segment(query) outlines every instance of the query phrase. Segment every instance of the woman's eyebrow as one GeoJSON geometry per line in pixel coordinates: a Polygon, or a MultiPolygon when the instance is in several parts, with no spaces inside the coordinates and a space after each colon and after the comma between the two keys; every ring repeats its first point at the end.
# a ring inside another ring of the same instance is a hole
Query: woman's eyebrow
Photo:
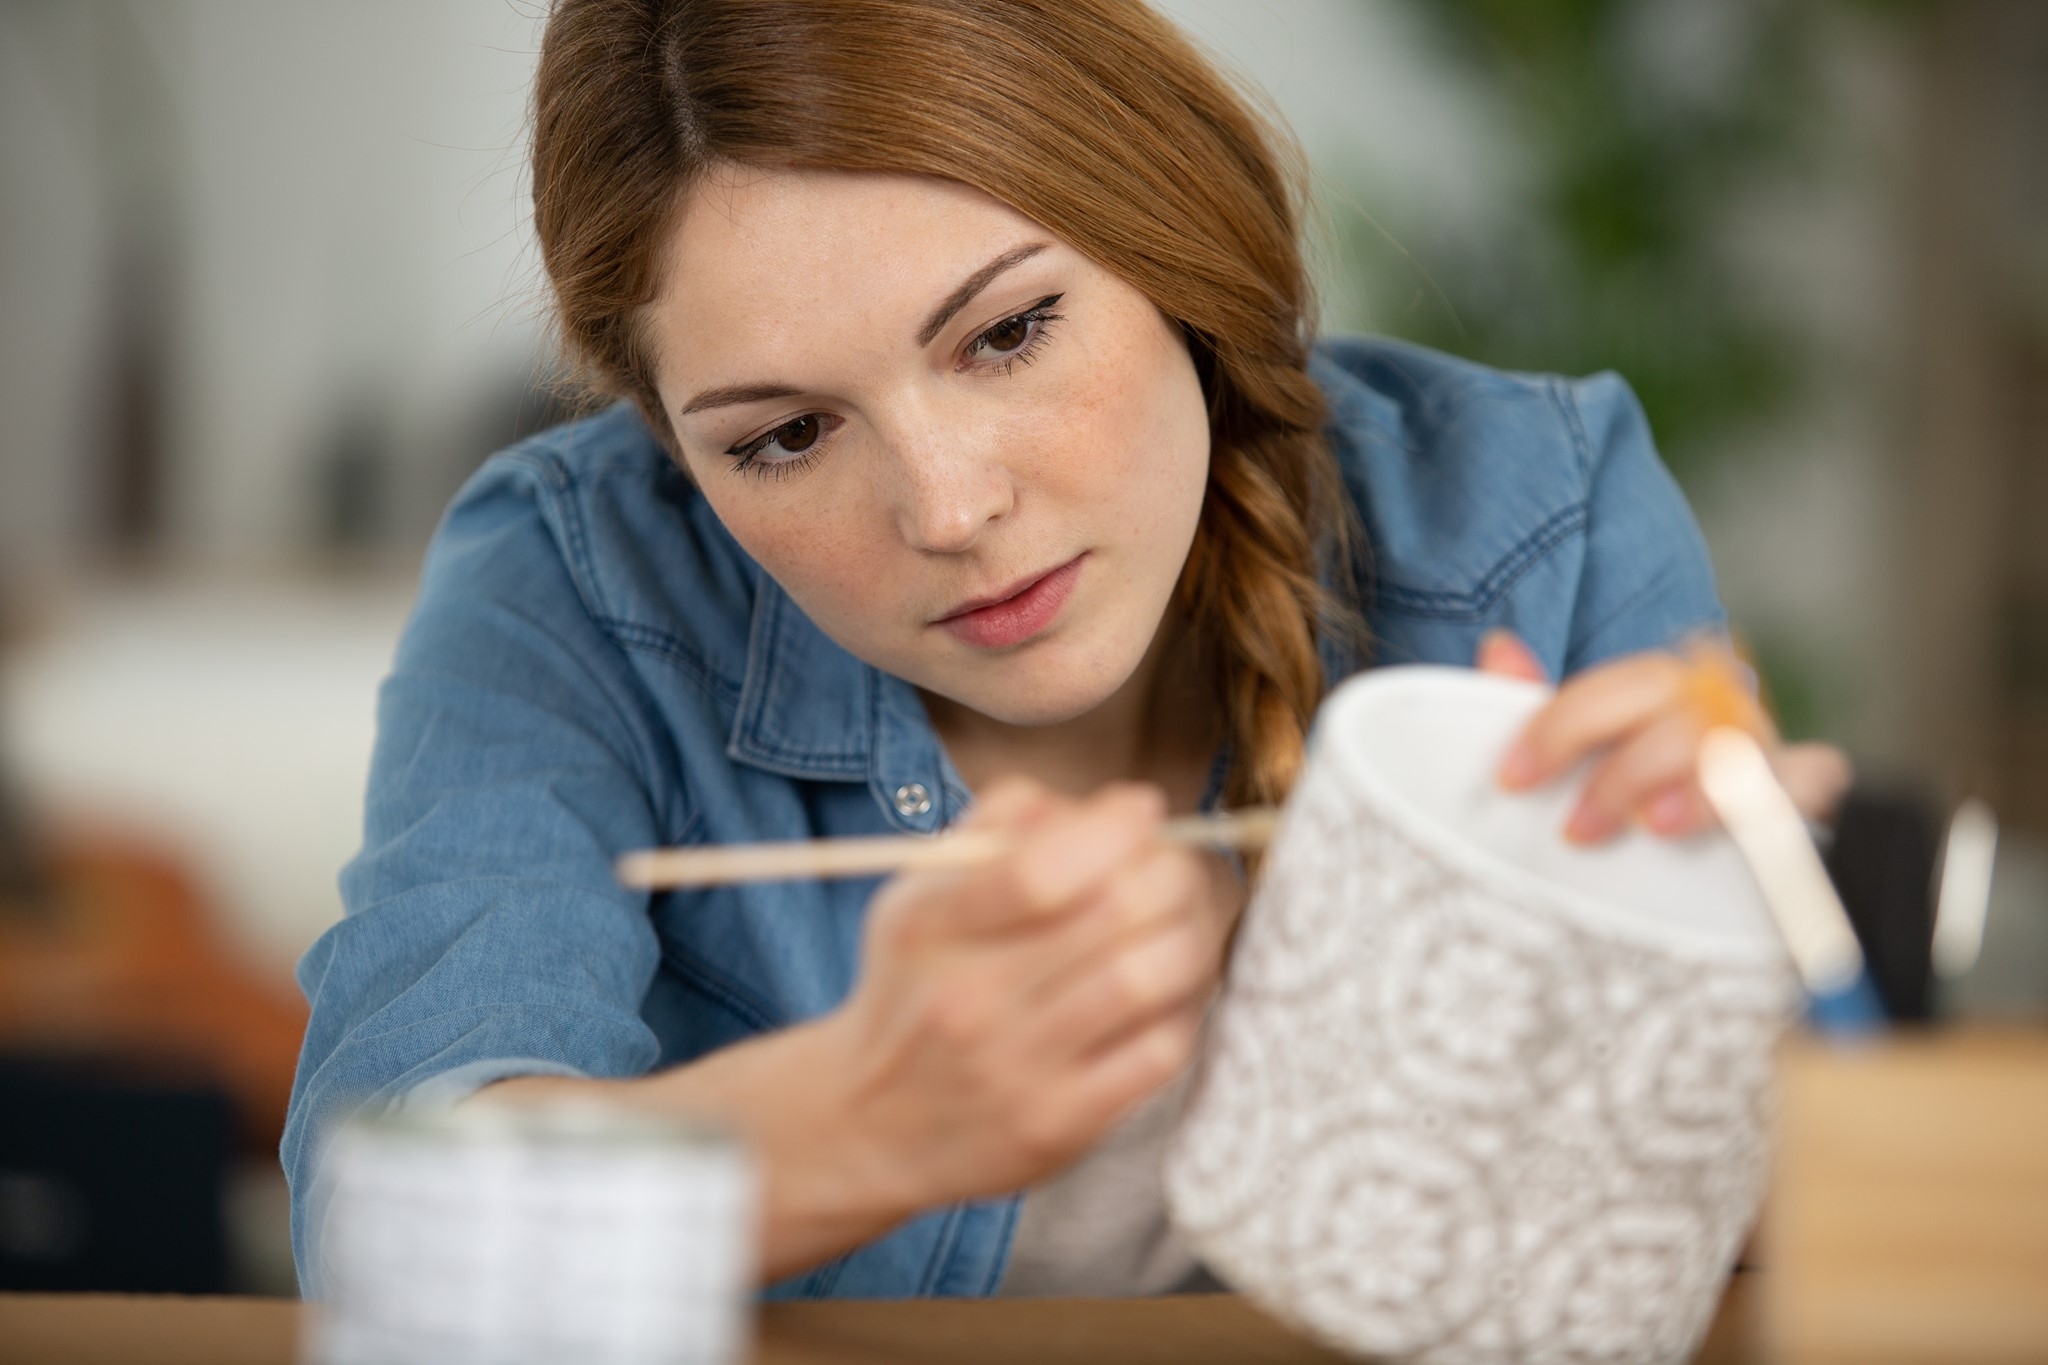
{"type": "Polygon", "coordinates": [[[761,383],[718,387],[701,392],[680,409],[680,415],[689,415],[711,408],[797,396],[803,391],[787,385],[772,383],[761,383]]]}
{"type": "Polygon", "coordinates": [[[933,312],[918,333],[917,342],[920,347],[927,345],[951,319],[1000,274],[1048,248],[1050,243],[1041,241],[1016,247],[991,260],[965,279],[933,312]]]}
{"type": "MultiPolygon", "coordinates": [[[[921,328],[918,337],[919,347],[927,345],[952,318],[1002,273],[1049,248],[1050,242],[1039,241],[1018,246],[994,258],[965,279],[934,311],[921,328]]],[[[699,393],[681,408],[678,415],[688,415],[718,407],[799,396],[802,391],[782,383],[759,383],[717,387],[699,393]]]]}

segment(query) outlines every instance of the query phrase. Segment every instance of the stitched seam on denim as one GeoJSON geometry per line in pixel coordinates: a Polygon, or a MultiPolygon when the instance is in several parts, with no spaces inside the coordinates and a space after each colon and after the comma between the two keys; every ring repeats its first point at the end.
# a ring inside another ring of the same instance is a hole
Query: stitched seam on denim
{"type": "MultiPolygon", "coordinates": [[[[767,712],[768,683],[764,683],[760,695],[750,710],[745,728],[747,756],[795,766],[794,776],[814,776],[822,766],[836,775],[847,775],[856,779],[865,776],[867,754],[858,748],[795,748],[786,746],[761,734],[761,723],[767,712]]],[[[772,678],[779,670],[779,649],[780,622],[787,605],[779,601],[770,604],[762,651],[761,677],[772,678]]]]}
{"type": "Polygon", "coordinates": [[[503,1002],[498,1004],[465,1006],[439,1012],[368,1034],[353,1031],[342,1038],[340,1046],[370,1043],[429,1024],[461,1015],[533,1014],[551,1018],[568,1014],[602,1020],[615,1027],[622,1022],[618,1017],[574,1006],[543,1007],[523,1002],[503,1002]]]}
{"type": "MultiPolygon", "coordinates": [[[[653,653],[693,674],[697,683],[729,703],[736,703],[741,688],[723,677],[671,633],[609,614],[601,602],[591,565],[587,528],[581,509],[570,495],[579,482],[563,461],[560,451],[552,445],[541,444],[531,450],[516,448],[507,458],[532,470],[545,485],[568,546],[570,573],[594,622],[625,646],[653,653]]],[[[602,467],[637,467],[637,462],[622,460],[601,461],[602,467]]]]}
{"type": "Polygon", "coordinates": [[[732,1013],[743,1023],[759,1031],[767,1031],[782,1027],[782,1021],[774,1017],[774,1012],[757,996],[698,956],[675,944],[664,934],[662,940],[662,960],[668,967],[732,1013]]]}
{"type": "Polygon", "coordinates": [[[1517,581],[1561,543],[1586,529],[1587,504],[1580,502],[1553,515],[1508,552],[1473,590],[1465,592],[1415,590],[1382,581],[1376,585],[1374,606],[1403,615],[1450,621],[1475,621],[1481,619],[1517,581]]]}
{"type": "Polygon", "coordinates": [[[956,1203],[949,1206],[919,1289],[919,1295],[928,1297],[934,1294],[952,1253],[952,1249],[958,1239],[958,1228],[964,1216],[963,1206],[956,1203]]]}
{"type": "Polygon", "coordinates": [[[868,759],[867,770],[860,775],[879,805],[885,818],[901,830],[914,830],[908,819],[897,811],[888,791],[889,777],[880,770],[882,757],[882,731],[881,724],[882,686],[871,677],[868,692],[868,727],[873,743],[868,759]]]}
{"type": "Polygon", "coordinates": [[[769,579],[764,570],[763,576],[756,586],[757,600],[760,604],[760,618],[758,622],[750,621],[749,652],[750,677],[746,680],[751,685],[755,680],[751,670],[755,649],[759,650],[761,689],[752,699],[753,704],[749,722],[756,725],[765,715],[769,697],[769,680],[773,678],[778,666],[780,625],[784,603],[778,586],[769,579]],[[760,640],[752,638],[756,625],[760,631],[760,640]]]}
{"type": "Polygon", "coordinates": [[[1585,428],[1575,389],[1568,388],[1565,381],[1553,378],[1550,385],[1550,397],[1559,410],[1572,439],[1579,466],[1579,475],[1590,481],[1593,462],[1590,438],[1585,428]]]}
{"type": "Polygon", "coordinates": [[[670,632],[617,617],[600,616],[593,619],[623,647],[652,655],[675,667],[724,704],[737,706],[742,688],[712,668],[696,653],[670,632]]]}
{"type": "MultiPolygon", "coordinates": [[[[1020,1215],[1022,1195],[1013,1195],[1006,1203],[994,1232],[994,1241],[1004,1254],[992,1258],[991,1270],[995,1269],[994,1262],[999,1259],[1003,1262],[1003,1272],[1007,1272],[1010,1251],[1014,1248],[1015,1228],[1020,1215]]],[[[985,1282],[983,1293],[993,1295],[999,1290],[1002,1276],[998,1275],[992,1282],[985,1282]]]]}
{"type": "MultiPolygon", "coordinates": [[[[425,892],[448,888],[474,889],[479,888],[510,887],[523,889],[556,888],[576,896],[604,896],[605,892],[595,892],[588,884],[559,876],[540,877],[510,873],[447,876],[413,882],[400,889],[378,897],[349,911],[345,919],[356,920],[373,913],[390,913],[388,907],[425,892]]],[[[688,828],[697,821],[693,814],[688,828]]]]}
{"type": "Polygon", "coordinates": [[[1440,429],[1447,429],[1475,403],[1483,398],[1497,397],[1505,391],[1526,398],[1539,398],[1542,386],[1503,375],[1491,380],[1463,376],[1454,391],[1432,401],[1426,415],[1431,424],[1440,429]]]}
{"type": "Polygon", "coordinates": [[[775,656],[773,644],[774,622],[777,612],[772,600],[763,596],[775,590],[765,577],[756,586],[756,596],[750,616],[747,644],[747,671],[735,708],[735,747],[751,755],[759,744],[757,733],[765,705],[766,679],[773,670],[775,656]]]}
{"type": "Polygon", "coordinates": [[[862,782],[868,777],[865,766],[848,766],[844,764],[821,765],[809,754],[786,756],[765,752],[757,746],[750,744],[735,755],[739,760],[764,772],[800,780],[862,782]]]}
{"type": "Polygon", "coordinates": [[[531,451],[518,450],[510,458],[532,470],[542,482],[546,504],[541,511],[545,520],[551,511],[564,539],[565,563],[585,611],[592,621],[623,650],[632,647],[617,627],[627,624],[614,619],[604,610],[590,559],[588,537],[580,506],[572,495],[577,482],[558,451],[543,444],[531,451]]]}
{"type": "Polygon", "coordinates": [[[838,1256],[820,1268],[815,1274],[817,1297],[831,1299],[853,1253],[849,1251],[838,1256]]]}
{"type": "MultiPolygon", "coordinates": [[[[1505,390],[1531,397],[1538,396],[1544,387],[1543,383],[1510,372],[1498,371],[1491,374],[1458,374],[1450,386],[1425,387],[1407,366],[1410,357],[1396,350],[1383,349],[1378,352],[1378,364],[1402,378],[1406,402],[1412,403],[1417,415],[1434,427],[1447,427],[1476,400],[1505,390]]],[[[1397,403],[1404,401],[1404,395],[1392,395],[1397,403]]]]}
{"type": "Polygon", "coordinates": [[[799,766],[791,775],[810,777],[819,763],[827,764],[833,772],[850,774],[856,777],[864,776],[866,771],[863,765],[866,755],[862,751],[846,749],[796,749],[750,737],[747,747],[748,757],[758,757],[799,766]]]}
{"type": "MultiPolygon", "coordinates": [[[[1583,630],[1574,632],[1575,643],[1596,639],[1613,625],[1633,614],[1638,606],[1669,583],[1678,571],[1677,564],[1668,562],[1642,583],[1621,602],[1603,615],[1600,620],[1583,630]]],[[[1725,624],[1726,618],[1725,609],[1714,618],[1713,624],[1725,624]]]]}
{"type": "Polygon", "coordinates": [[[565,565],[587,613],[596,619],[604,615],[589,557],[587,536],[580,512],[571,494],[577,482],[557,451],[550,445],[531,450],[519,449],[509,458],[534,472],[539,479],[543,518],[557,527],[562,538],[565,565]]]}
{"type": "Polygon", "coordinates": [[[681,846],[698,842],[703,813],[696,794],[692,789],[680,752],[671,732],[667,737],[669,749],[675,763],[669,781],[658,785],[672,796],[667,804],[680,818],[674,823],[664,822],[674,832],[664,840],[669,846],[681,846]]]}
{"type": "Polygon", "coordinates": [[[688,809],[688,813],[680,828],[666,839],[670,847],[681,847],[698,843],[697,834],[703,820],[702,810],[695,809],[694,804],[688,809]]]}

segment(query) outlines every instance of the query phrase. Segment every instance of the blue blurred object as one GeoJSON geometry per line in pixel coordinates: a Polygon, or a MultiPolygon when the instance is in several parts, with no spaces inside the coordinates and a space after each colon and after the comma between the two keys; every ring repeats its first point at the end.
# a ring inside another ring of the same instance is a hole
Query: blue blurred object
{"type": "Polygon", "coordinates": [[[1886,1027],[1890,1019],[1868,972],[1860,970],[1847,987],[1837,991],[1811,994],[1808,999],[1807,1020],[1816,1032],[1833,1037],[1848,1037],[1874,1035],[1886,1027]]]}

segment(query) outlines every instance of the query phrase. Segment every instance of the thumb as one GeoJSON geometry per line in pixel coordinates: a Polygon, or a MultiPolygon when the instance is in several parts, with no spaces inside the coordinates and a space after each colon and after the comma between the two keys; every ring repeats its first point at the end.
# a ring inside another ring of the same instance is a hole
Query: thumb
{"type": "Polygon", "coordinates": [[[1532,650],[1511,631],[1497,628],[1484,633],[1479,643],[1475,665],[1482,672],[1540,683],[1550,681],[1545,668],[1532,650]]]}

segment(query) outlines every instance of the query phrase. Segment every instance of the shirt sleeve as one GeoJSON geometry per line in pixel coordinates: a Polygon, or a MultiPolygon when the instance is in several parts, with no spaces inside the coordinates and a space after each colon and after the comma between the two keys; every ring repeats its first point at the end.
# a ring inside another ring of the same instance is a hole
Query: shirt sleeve
{"type": "Polygon", "coordinates": [[[1587,461],[1589,478],[1585,557],[1573,609],[1564,669],[1568,675],[1620,655],[1671,646],[1696,633],[1725,631],[1726,623],[1705,540],[1681,490],[1656,453],[1643,409],[1625,382],[1610,372],[1569,383],[1567,413],[1576,424],[1575,437],[1587,461]]]}
{"type": "Polygon", "coordinates": [[[560,492],[544,467],[513,455],[488,465],[452,507],[429,552],[418,601],[380,694],[361,850],[340,877],[345,916],[306,953],[297,974],[312,1007],[281,1151],[292,1189],[294,1251],[306,1291],[318,1292],[317,1248],[309,1246],[319,1159],[333,1125],[355,1111],[457,1099],[492,1081],[517,1074],[632,1076],[655,1065],[660,1046],[639,1011],[660,959],[645,894],[619,887],[610,869],[619,851],[662,842],[654,774],[667,749],[650,704],[623,654],[587,610],[550,520],[567,514],[546,501],[560,492]]]}

